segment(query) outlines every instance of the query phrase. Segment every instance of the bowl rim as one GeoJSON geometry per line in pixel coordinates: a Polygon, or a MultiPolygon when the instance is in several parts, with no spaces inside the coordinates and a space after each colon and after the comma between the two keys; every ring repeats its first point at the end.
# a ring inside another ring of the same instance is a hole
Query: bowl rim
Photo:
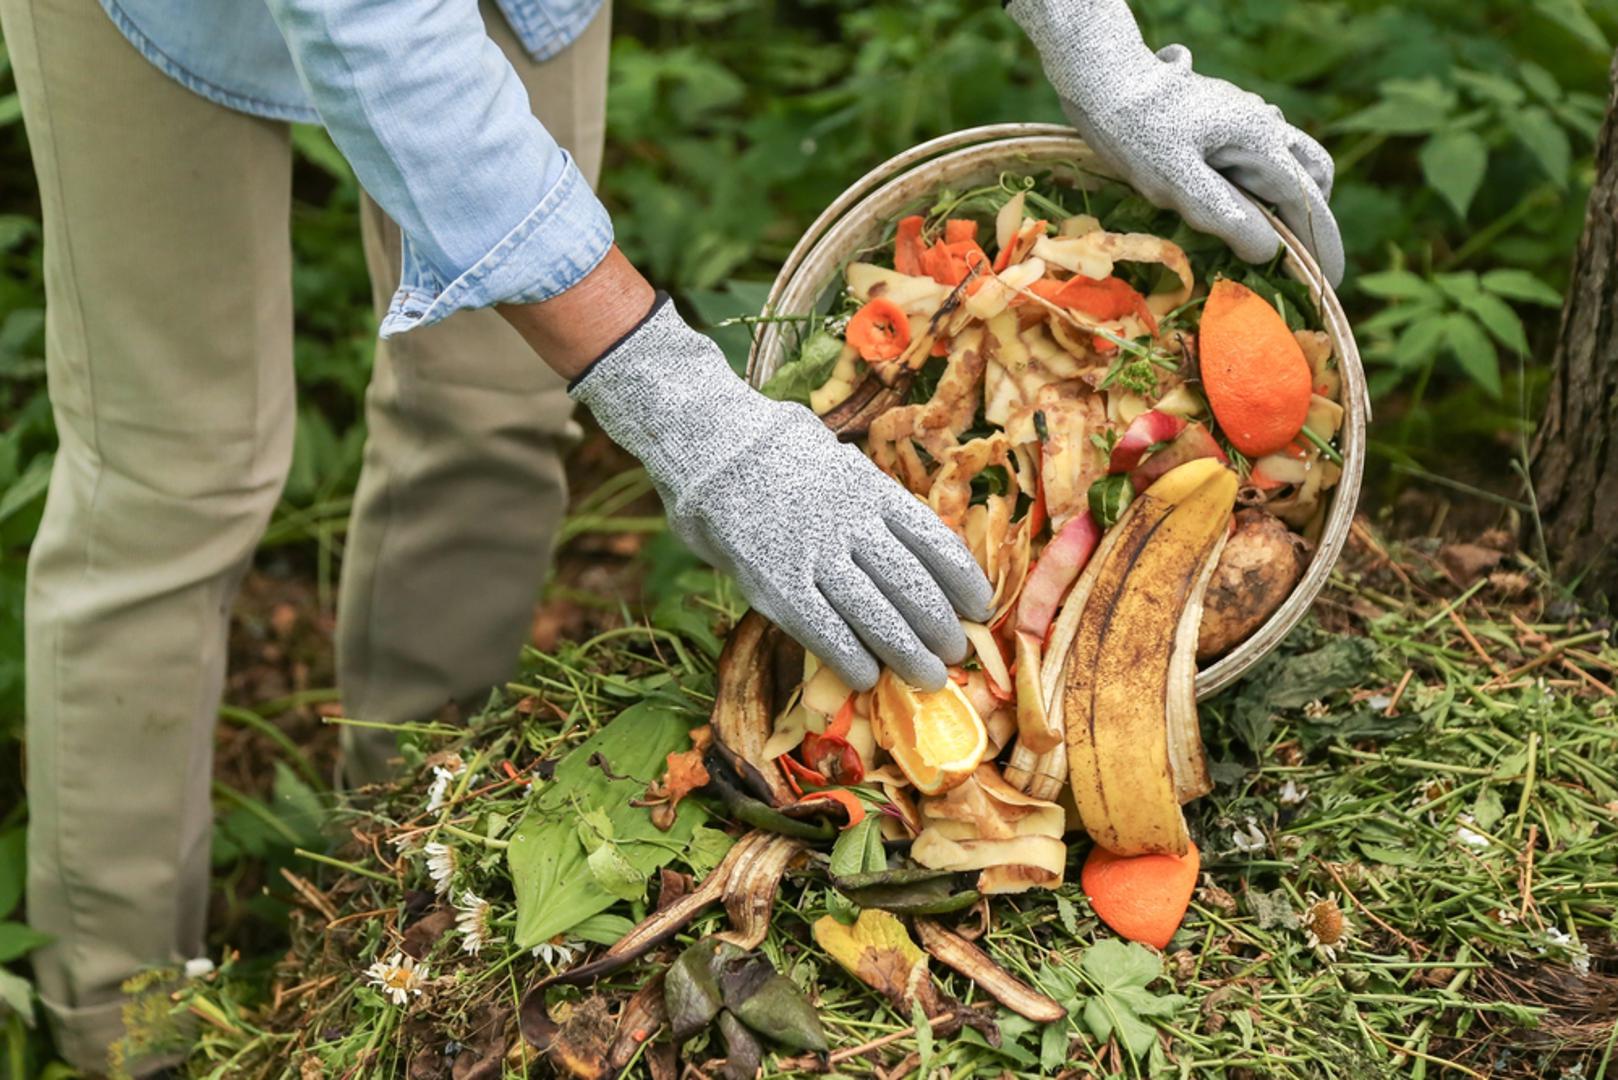
{"type": "MultiPolygon", "coordinates": [[[[791,251],[773,283],[748,356],[747,379],[760,387],[781,363],[785,345],[782,324],[767,318],[815,304],[846,255],[857,249],[854,240],[921,193],[949,182],[947,178],[998,160],[1084,163],[1085,169],[1116,179],[1072,128],[1048,124],[997,124],[951,132],[899,153],[857,179],[817,217],[791,251]]],[[[1307,286],[1339,363],[1345,417],[1339,440],[1344,459],[1342,476],[1331,497],[1322,532],[1303,576],[1277,611],[1237,647],[1197,672],[1197,696],[1202,699],[1237,681],[1269,654],[1302,620],[1325,587],[1352,530],[1362,483],[1371,406],[1362,361],[1346,313],[1313,257],[1290,230],[1266,208],[1251,199],[1284,241],[1283,269],[1307,286]]]]}

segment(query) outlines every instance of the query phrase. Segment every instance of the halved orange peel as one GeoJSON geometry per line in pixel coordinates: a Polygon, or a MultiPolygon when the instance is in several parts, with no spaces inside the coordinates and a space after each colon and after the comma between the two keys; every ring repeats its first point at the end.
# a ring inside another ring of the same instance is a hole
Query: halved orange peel
{"type": "Polygon", "coordinates": [[[873,731],[878,744],[887,751],[920,794],[934,795],[948,790],[969,779],[988,750],[987,727],[961,688],[951,681],[938,691],[919,691],[885,669],[873,692],[873,731]]]}

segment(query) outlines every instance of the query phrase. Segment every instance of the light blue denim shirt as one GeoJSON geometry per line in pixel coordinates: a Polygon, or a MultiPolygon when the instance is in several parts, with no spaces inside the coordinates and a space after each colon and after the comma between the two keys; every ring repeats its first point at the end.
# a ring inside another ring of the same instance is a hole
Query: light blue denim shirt
{"type": "MultiPolygon", "coordinates": [[[[192,90],[222,105],[267,118],[324,123],[366,189],[400,226],[404,237],[402,280],[380,328],[383,337],[440,321],[458,309],[545,300],[573,286],[602,260],[613,240],[611,221],[573,161],[532,114],[525,89],[508,61],[486,32],[476,0],[100,0],[120,31],[156,66],[192,90]]],[[[553,55],[574,40],[600,8],[600,0],[497,0],[523,45],[537,60],[553,55]]]]}

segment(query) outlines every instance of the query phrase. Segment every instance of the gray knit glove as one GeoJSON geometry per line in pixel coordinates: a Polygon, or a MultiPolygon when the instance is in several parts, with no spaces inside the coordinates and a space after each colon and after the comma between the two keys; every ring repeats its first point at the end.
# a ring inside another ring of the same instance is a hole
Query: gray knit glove
{"type": "Polygon", "coordinates": [[[852,687],[868,690],[878,678],[878,659],[915,686],[936,690],[946,681],[945,662],[960,662],[969,648],[955,611],[980,622],[989,615],[992,589],[968,549],[929,508],[880,471],[856,447],[840,443],[808,408],[767,399],[733,374],[717,345],[685,324],[672,304],[660,297],[649,317],[576,380],[569,393],[589,407],[608,436],[643,462],[665,505],[673,530],[703,558],[733,575],[752,605],[830,666],[852,687]]]}
{"type": "Polygon", "coordinates": [[[1339,229],[1328,207],[1334,172],[1332,158],[1314,139],[1288,123],[1279,108],[1227,82],[1196,74],[1189,49],[1173,44],[1153,54],[1145,43],[1125,0],[1009,0],[1007,9],[1037,47],[1047,76],[1060,97],[1067,117],[1109,166],[1153,203],[1177,210],[1193,228],[1223,238],[1242,259],[1259,264],[1273,258],[1281,241],[1273,228],[1231,188],[1233,184],[1276,206],[1287,225],[1310,248],[1332,285],[1340,283],[1345,265],[1339,229]]]}

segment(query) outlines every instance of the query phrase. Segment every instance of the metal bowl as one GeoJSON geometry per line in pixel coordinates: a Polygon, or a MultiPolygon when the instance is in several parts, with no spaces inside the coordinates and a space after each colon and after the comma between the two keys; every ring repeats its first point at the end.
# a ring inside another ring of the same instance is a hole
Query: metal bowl
{"type": "MultiPolygon", "coordinates": [[[[944,188],[962,189],[991,182],[1003,171],[1037,167],[1080,185],[1085,174],[1111,176],[1090,148],[1068,127],[1038,124],[1002,124],[968,129],[925,142],[888,160],[855,182],[815,220],[789,255],[771,289],[764,312],[768,316],[809,314],[829,297],[847,262],[880,242],[889,222],[944,188]]],[[[1364,373],[1356,342],[1338,299],[1310,254],[1286,227],[1261,207],[1285,242],[1284,270],[1307,286],[1333,344],[1341,375],[1345,419],[1339,438],[1344,464],[1341,480],[1332,493],[1321,535],[1302,579],[1283,605],[1243,643],[1197,673],[1197,696],[1208,696],[1238,679],[1270,652],[1299,622],[1322,591],[1349,535],[1361,487],[1370,404],[1364,373]]],[[[764,321],[754,339],[746,376],[757,387],[773,375],[796,342],[796,327],[789,322],[764,321]]]]}

